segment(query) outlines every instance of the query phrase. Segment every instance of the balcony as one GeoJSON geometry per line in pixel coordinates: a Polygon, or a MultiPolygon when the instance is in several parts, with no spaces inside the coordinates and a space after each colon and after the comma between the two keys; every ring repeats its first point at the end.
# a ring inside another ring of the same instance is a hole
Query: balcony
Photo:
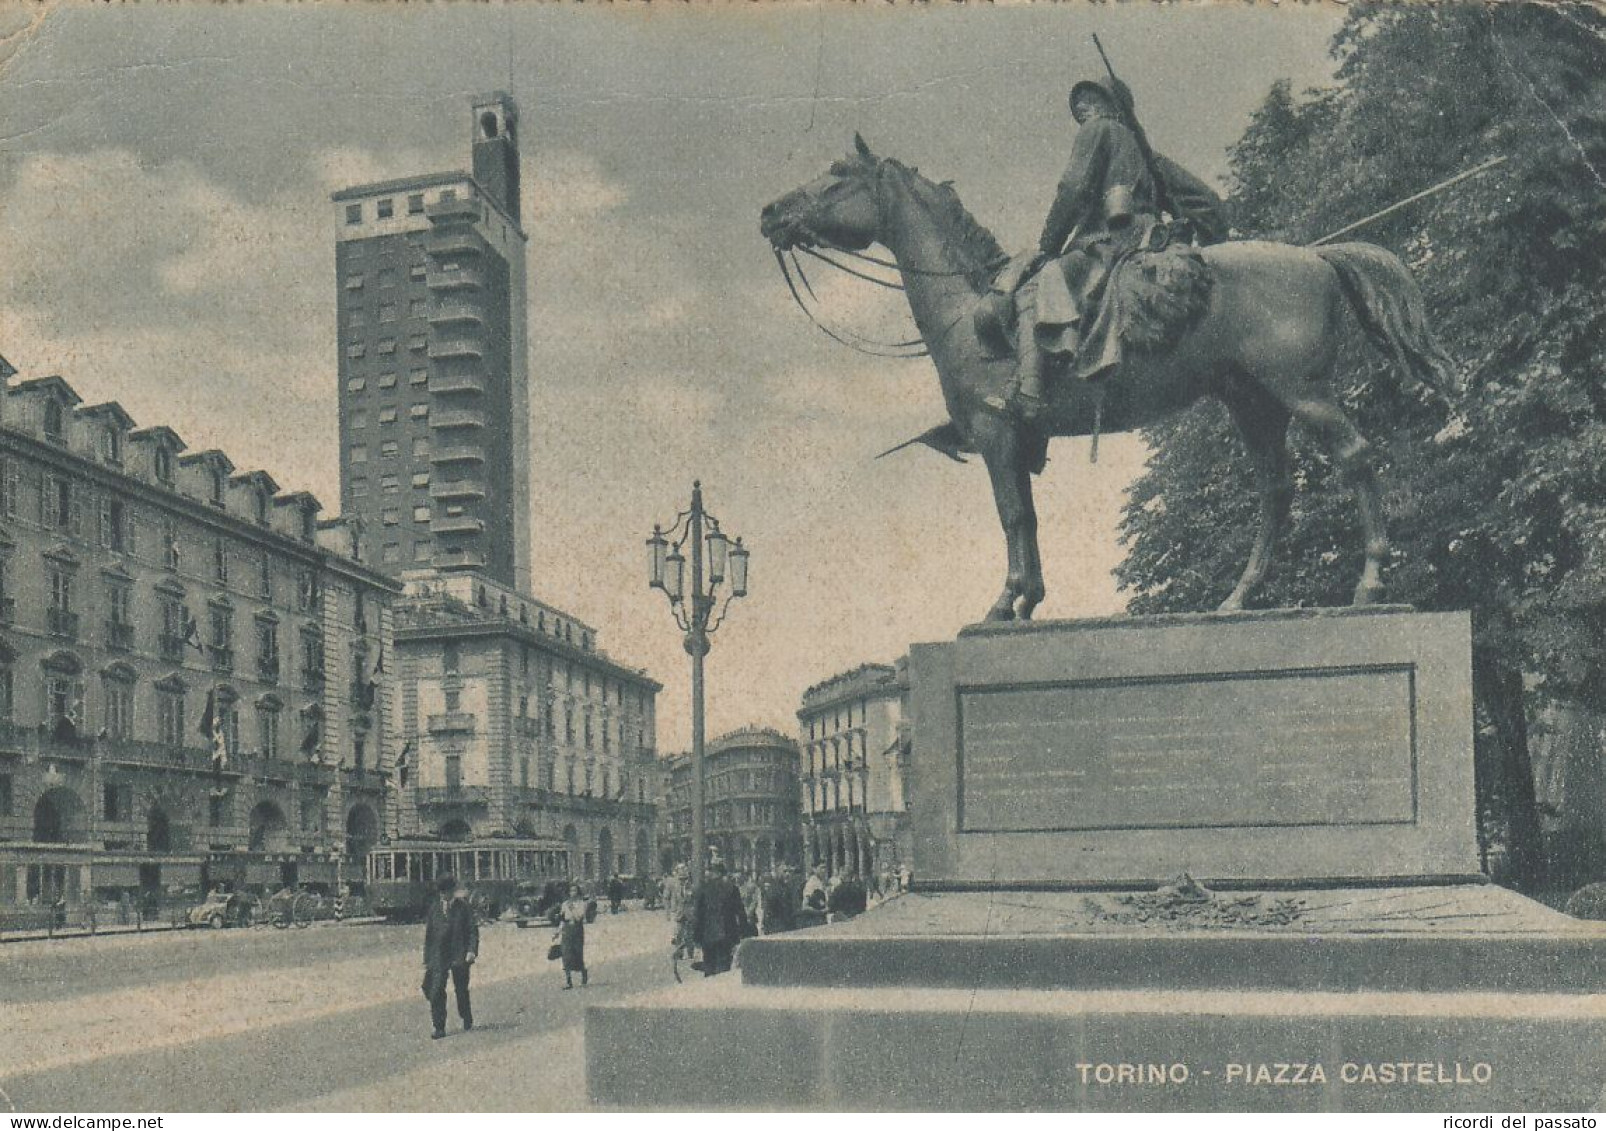
{"type": "Polygon", "coordinates": [[[436,465],[463,462],[484,463],[484,453],[481,447],[474,445],[453,445],[436,448],[431,454],[431,462],[436,465]]]}
{"type": "Polygon", "coordinates": [[[280,661],[278,655],[264,656],[257,656],[256,668],[258,677],[261,681],[269,683],[277,683],[280,673],[280,661]]]}
{"type": "Polygon", "coordinates": [[[288,784],[295,776],[298,765],[306,765],[280,757],[247,756],[235,760],[233,765],[242,776],[255,778],[276,784],[288,784]]]}
{"type": "Polygon", "coordinates": [[[220,672],[232,672],[234,668],[234,652],[232,648],[218,645],[210,645],[207,650],[213,669],[220,672]]]}
{"type": "Polygon", "coordinates": [[[416,800],[418,805],[451,806],[486,805],[489,801],[489,788],[484,786],[447,786],[441,787],[419,787],[416,792],[416,800]]]}
{"type": "Polygon", "coordinates": [[[37,733],[35,728],[26,726],[7,719],[0,719],[0,753],[9,754],[22,753],[25,748],[31,748],[31,739],[37,733]]]}
{"type": "Polygon", "coordinates": [[[294,764],[294,772],[300,782],[307,784],[327,786],[332,784],[338,772],[336,766],[320,763],[300,762],[294,764]]]}
{"type": "Polygon", "coordinates": [[[95,741],[91,738],[64,733],[53,733],[48,729],[40,734],[39,751],[40,757],[55,762],[67,761],[74,762],[88,762],[95,741]]]}
{"type": "Polygon", "coordinates": [[[430,420],[436,430],[452,429],[483,428],[488,424],[484,414],[477,409],[445,409],[437,411],[430,420]]]}
{"type": "Polygon", "coordinates": [[[181,663],[184,659],[185,640],[182,636],[166,633],[159,635],[159,655],[164,661],[172,663],[181,663]]]}
{"type": "Polygon", "coordinates": [[[475,479],[459,479],[457,480],[432,480],[430,493],[432,499],[444,501],[451,500],[476,500],[486,498],[486,489],[482,481],[475,479]]]}
{"type": "Polygon", "coordinates": [[[430,357],[438,359],[467,358],[478,360],[483,358],[483,345],[469,338],[455,337],[453,338],[436,340],[430,344],[430,357]]]}
{"type": "Polygon", "coordinates": [[[451,199],[443,199],[426,205],[425,214],[432,221],[465,220],[476,221],[482,218],[482,207],[479,201],[471,197],[455,197],[451,199]]]}
{"type": "Polygon", "coordinates": [[[210,754],[205,750],[162,743],[127,739],[103,739],[100,746],[104,759],[109,762],[134,767],[167,768],[179,767],[200,771],[211,769],[210,754]]]}
{"type": "Polygon", "coordinates": [[[484,314],[477,306],[460,301],[445,301],[427,315],[431,325],[447,325],[455,323],[482,325],[484,320],[484,314]]]}
{"type": "Polygon", "coordinates": [[[0,624],[14,624],[16,604],[15,599],[10,597],[0,597],[0,624]]]}
{"type": "Polygon", "coordinates": [[[464,268],[457,270],[448,271],[442,270],[430,271],[426,276],[426,283],[430,290],[444,294],[457,292],[482,290],[486,283],[483,275],[478,269],[464,268]]]}
{"type": "Polygon", "coordinates": [[[453,229],[444,231],[438,230],[429,234],[425,241],[426,252],[432,256],[482,255],[484,249],[480,238],[470,229],[453,229]]]}
{"type": "Polygon", "coordinates": [[[69,610],[53,607],[47,609],[47,623],[48,631],[53,635],[70,640],[76,640],[78,636],[80,619],[78,614],[69,610]]]}
{"type": "Polygon", "coordinates": [[[484,520],[471,516],[456,516],[436,519],[431,523],[431,529],[437,536],[454,535],[478,535],[484,532],[484,520]]]}
{"type": "Polygon", "coordinates": [[[427,716],[427,730],[433,734],[472,734],[476,731],[477,720],[475,715],[463,712],[446,712],[427,716]]]}
{"type": "Polygon", "coordinates": [[[303,668],[301,675],[301,681],[302,689],[307,692],[318,692],[322,690],[324,685],[325,675],[323,668],[303,668]]]}
{"type": "Polygon", "coordinates": [[[475,369],[460,373],[437,373],[432,376],[429,383],[430,393],[438,395],[465,394],[482,395],[485,391],[484,376],[475,369]]]}
{"type": "Polygon", "coordinates": [[[134,642],[134,627],[131,623],[116,621],[107,621],[106,626],[106,645],[108,649],[125,652],[132,651],[134,642]]]}

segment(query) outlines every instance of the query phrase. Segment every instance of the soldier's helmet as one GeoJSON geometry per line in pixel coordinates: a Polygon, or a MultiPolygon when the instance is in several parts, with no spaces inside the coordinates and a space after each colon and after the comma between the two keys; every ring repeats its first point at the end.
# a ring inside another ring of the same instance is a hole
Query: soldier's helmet
{"type": "Polygon", "coordinates": [[[1091,79],[1077,82],[1071,90],[1068,99],[1069,105],[1074,108],[1079,94],[1087,93],[1097,95],[1109,103],[1111,110],[1119,113],[1124,110],[1128,114],[1132,113],[1135,106],[1133,96],[1129,87],[1123,82],[1117,79],[1091,79]]]}

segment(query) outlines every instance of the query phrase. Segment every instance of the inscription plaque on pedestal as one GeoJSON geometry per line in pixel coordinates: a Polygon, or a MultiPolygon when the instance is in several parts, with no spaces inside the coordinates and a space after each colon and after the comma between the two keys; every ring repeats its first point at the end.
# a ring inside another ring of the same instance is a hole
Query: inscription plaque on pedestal
{"type": "Polygon", "coordinates": [[[960,829],[967,831],[1408,823],[1414,815],[1410,668],[1235,678],[1206,677],[1147,681],[1104,681],[1030,688],[970,690],[960,692],[960,829]]]}
{"type": "Polygon", "coordinates": [[[915,646],[910,660],[916,876],[931,886],[1122,884],[1161,881],[1183,870],[1219,881],[1288,881],[1464,877],[1477,873],[1471,767],[1470,630],[1466,616],[1387,609],[1136,618],[971,628],[952,644],[915,646]]]}

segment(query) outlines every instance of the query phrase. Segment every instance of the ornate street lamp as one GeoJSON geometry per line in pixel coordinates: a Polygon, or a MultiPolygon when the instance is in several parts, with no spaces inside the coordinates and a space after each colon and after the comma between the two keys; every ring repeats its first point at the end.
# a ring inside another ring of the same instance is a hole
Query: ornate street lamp
{"type": "Polygon", "coordinates": [[[710,636],[723,622],[733,599],[747,595],[749,552],[737,538],[733,545],[723,532],[717,519],[704,509],[700,482],[694,482],[690,509],[679,514],[667,532],[656,525],[648,541],[649,586],[664,591],[677,625],[685,633],[684,646],[692,661],[692,871],[694,885],[702,882],[705,859],[704,715],[704,659],[710,649],[710,636]],[[685,577],[688,554],[690,559],[690,578],[685,577]]]}

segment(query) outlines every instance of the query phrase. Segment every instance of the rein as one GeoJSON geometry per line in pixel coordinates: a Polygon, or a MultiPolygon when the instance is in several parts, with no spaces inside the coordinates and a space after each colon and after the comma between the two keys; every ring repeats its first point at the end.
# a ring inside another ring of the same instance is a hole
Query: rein
{"type": "MultiPolygon", "coordinates": [[[[868,356],[906,360],[930,356],[929,346],[922,337],[902,342],[885,342],[865,337],[845,329],[832,330],[803,301],[781,248],[774,248],[774,255],[794,301],[813,325],[833,340],[868,356]]],[[[973,270],[933,270],[901,264],[826,242],[831,251],[857,261],[913,275],[937,278],[969,277],[973,270]]],[[[831,257],[813,247],[800,245],[804,253],[848,275],[890,290],[907,291],[905,286],[858,270],[831,257]]],[[[794,249],[790,254],[799,279],[810,298],[819,303],[794,249]]],[[[957,317],[938,335],[939,340],[947,335],[961,318],[957,317]]],[[[879,210],[883,207],[878,193],[875,199],[879,210]]],[[[877,175],[885,166],[885,161],[877,165],[877,175]]],[[[809,204],[815,206],[811,193],[809,204]]]]}
{"type": "Polygon", "coordinates": [[[774,254],[793,300],[813,325],[831,339],[857,352],[876,357],[906,360],[917,359],[930,354],[920,338],[908,343],[881,343],[859,338],[873,348],[867,348],[844,336],[859,337],[846,330],[839,333],[823,323],[809,308],[802,298],[793,279],[783,253],[777,247],[774,254]],[[920,348],[913,350],[908,347],[917,344],[920,348]]]}

